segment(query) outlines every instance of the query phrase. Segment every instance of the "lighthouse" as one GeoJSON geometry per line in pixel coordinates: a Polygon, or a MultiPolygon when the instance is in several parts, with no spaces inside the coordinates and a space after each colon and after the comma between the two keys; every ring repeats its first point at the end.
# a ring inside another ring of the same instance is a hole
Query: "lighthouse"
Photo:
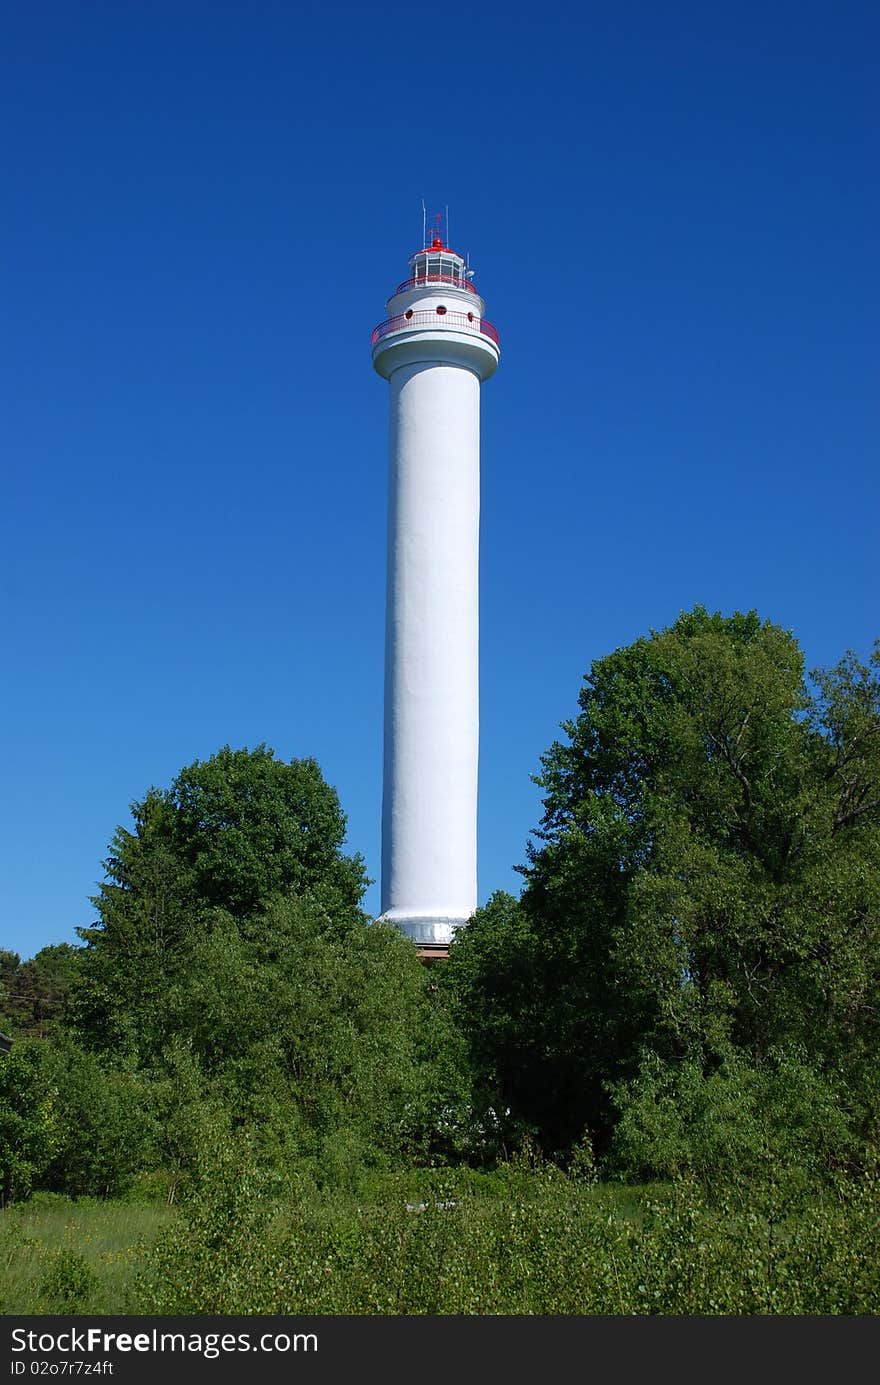
{"type": "Polygon", "coordinates": [[[478,612],[480,387],[499,364],[499,342],[464,258],[445,244],[439,232],[409,259],[409,275],[387,302],[388,318],[372,331],[372,357],[375,370],[389,382],[390,391],[381,917],[411,938],[426,961],[445,954],[457,928],[465,924],[477,905],[477,801],[479,709],[478,670],[478,612]]]}

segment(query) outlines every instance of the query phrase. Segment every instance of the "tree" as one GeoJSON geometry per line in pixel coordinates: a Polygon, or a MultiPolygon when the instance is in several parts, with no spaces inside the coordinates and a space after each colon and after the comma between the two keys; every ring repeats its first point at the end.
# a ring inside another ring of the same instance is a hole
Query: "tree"
{"type": "Polygon", "coordinates": [[[80,950],[66,943],[44,947],[31,959],[22,963],[18,954],[0,950],[0,1014],[16,1036],[44,1037],[64,1026],[69,996],[77,974],[80,950]]]}
{"type": "Polygon", "coordinates": [[[253,750],[224,748],[212,757],[183,769],[166,791],[154,788],[132,805],[133,829],[120,826],[113,837],[99,894],[94,900],[100,920],[93,926],[79,930],[86,944],[82,981],[76,996],[76,1012],[81,1029],[99,1046],[126,1046],[143,1054],[159,1051],[164,1040],[166,999],[169,988],[185,975],[217,909],[238,920],[258,914],[277,895],[308,896],[338,915],[356,914],[366,881],[361,857],[342,854],[346,822],[335,790],[325,782],[314,759],[279,761],[272,750],[262,745],[253,750]]]}
{"type": "Polygon", "coordinates": [[[21,963],[20,954],[7,949],[0,949],[0,1027],[11,1024],[12,1006],[11,994],[21,963]]]}
{"type": "Polygon", "coordinates": [[[29,1196],[34,1187],[41,1186],[41,1180],[61,1145],[63,1138],[53,1066],[48,1044],[26,1039],[0,1061],[0,1207],[29,1196]]]}
{"type": "Polygon", "coordinates": [[[185,1045],[202,1075],[205,1090],[214,1093],[234,1124],[273,1144],[275,1164],[308,1159],[321,1177],[404,1155],[421,1156],[447,1139],[440,1127],[453,1121],[464,1103],[453,1034],[410,943],[388,926],[364,927],[361,919],[333,917],[313,899],[278,896],[266,910],[243,921],[218,912],[194,951],[191,968],[167,996],[167,1029],[173,1045],[185,1045]]]}
{"type": "Polygon", "coordinates": [[[658,1063],[710,1076],[732,1057],[757,1067],[807,1061],[840,1094],[863,1138],[877,1135],[876,1011],[880,960],[880,649],[865,668],[852,655],[809,682],[793,635],[751,614],[726,617],[697,608],[669,627],[595,662],[579,695],[579,712],[542,759],[543,819],[530,849],[516,925],[500,938],[495,962],[465,966],[484,947],[489,920],[479,915],[454,950],[451,980],[467,971],[484,1007],[491,999],[492,970],[510,973],[526,958],[534,982],[530,995],[507,996],[503,1033],[514,1033],[527,1061],[511,1068],[507,1038],[499,1044],[493,1061],[511,1106],[537,1125],[546,1145],[567,1147],[585,1126],[605,1144],[632,1091],[646,1092],[645,1073],[658,1063]]]}
{"type": "Polygon", "coordinates": [[[33,1189],[42,1189],[77,1195],[111,1195],[123,1190],[136,1170],[149,1161],[155,1138],[143,1085],[130,1073],[105,1065],[65,1035],[44,1039],[23,1038],[0,1064],[0,1205],[27,1197],[33,1189]]]}
{"type": "Polygon", "coordinates": [[[86,944],[73,1006],[79,1030],[103,1063],[148,1079],[161,1156],[173,1182],[201,1177],[214,1146],[232,1139],[276,1174],[298,1168],[319,1180],[356,1179],[367,1165],[454,1151],[468,1140],[470,1112],[462,1046],[411,944],[387,926],[370,927],[359,905],[365,882],[362,860],[342,854],[346,818],[314,760],[280,762],[262,745],[254,751],[223,751],[182,771],[167,791],[153,789],[133,806],[134,828],[118,828],[106,864],[107,878],[96,899],[100,922],[81,932],[86,944]]]}

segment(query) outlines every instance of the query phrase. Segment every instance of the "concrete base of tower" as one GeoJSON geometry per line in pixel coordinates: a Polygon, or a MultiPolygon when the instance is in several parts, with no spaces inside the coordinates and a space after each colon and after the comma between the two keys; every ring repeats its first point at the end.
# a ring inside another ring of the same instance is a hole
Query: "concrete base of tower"
{"type": "Polygon", "coordinates": [[[414,941],[419,949],[448,949],[458,929],[466,925],[468,919],[464,917],[434,916],[416,916],[391,908],[376,921],[393,925],[405,936],[414,941]]]}

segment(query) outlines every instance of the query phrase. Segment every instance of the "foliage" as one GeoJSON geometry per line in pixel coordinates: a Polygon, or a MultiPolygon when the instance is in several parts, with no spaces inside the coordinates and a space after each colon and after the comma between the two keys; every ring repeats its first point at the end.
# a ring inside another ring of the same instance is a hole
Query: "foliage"
{"type": "Polygon", "coordinates": [[[722,1079],[711,1080],[719,1065],[745,1082],[743,1063],[754,1069],[756,1089],[777,1069],[774,1054],[796,1052],[816,1091],[833,1091],[851,1126],[851,1141],[877,1139],[880,943],[880,648],[865,668],[851,655],[807,686],[801,653],[792,635],[752,614],[722,618],[698,607],[671,626],[595,662],[580,694],[578,717],[562,725],[567,736],[542,757],[543,820],[529,855],[523,899],[497,898],[477,916],[453,949],[447,983],[482,1075],[501,1107],[537,1132],[546,1149],[565,1150],[586,1130],[607,1150],[627,1082],[635,1093],[661,1064],[667,1089],[683,1092],[695,1072],[720,1101],[722,1079]]]}
{"type": "Polygon", "coordinates": [[[203,1071],[190,1043],[178,1036],[171,1041],[163,1052],[161,1066],[152,1072],[149,1087],[150,1111],[156,1133],[156,1159],[167,1178],[167,1198],[169,1205],[174,1202],[180,1186],[197,1177],[208,1152],[214,1149],[229,1136],[231,1118],[203,1071]]]}
{"type": "Polygon", "coordinates": [[[98,1286],[97,1276],[81,1254],[67,1249],[55,1251],[53,1261],[40,1286],[40,1293],[44,1311],[63,1314],[89,1312],[98,1286]]]}
{"type": "Polygon", "coordinates": [[[153,1163],[155,1147],[155,1132],[150,1112],[149,1087],[139,1075],[122,1068],[105,1066],[92,1054],[69,1041],[55,1045],[54,1052],[62,1141],[45,1174],[44,1186],[74,1196],[114,1196],[127,1189],[135,1173],[153,1163]]]}
{"type": "Polygon", "coordinates": [[[24,1041],[15,1045],[0,1063],[0,1206],[28,1196],[39,1183],[63,1142],[64,1136],[51,1050],[48,1044],[37,1041],[24,1041]]]}
{"type": "Polygon", "coordinates": [[[80,950],[64,943],[44,947],[32,959],[22,962],[18,954],[0,949],[0,1015],[3,1027],[15,1036],[44,1037],[64,1026],[68,1000],[78,969],[80,950]]]}
{"type": "Polygon", "coordinates": [[[10,993],[21,965],[21,959],[19,954],[7,949],[0,948],[0,1019],[5,1028],[11,1027],[11,1020],[12,1006],[10,993]]]}
{"type": "Polygon", "coordinates": [[[74,1195],[114,1195],[125,1188],[134,1172],[150,1161],[154,1139],[143,1086],[128,1072],[104,1068],[97,1058],[66,1037],[51,1041],[21,1040],[0,1065],[0,1204],[27,1197],[33,1189],[42,1187],[74,1195]]]}
{"type": "Polygon", "coordinates": [[[159,1206],[41,1196],[0,1214],[0,1295],[10,1313],[48,1312],[47,1287],[71,1293],[64,1311],[164,1313],[300,1313],[875,1314],[880,1297],[880,1187],[875,1174],[838,1179],[819,1196],[766,1185],[721,1191],[711,1198],[692,1179],[640,1189],[586,1182],[525,1160],[482,1176],[464,1170],[420,1175],[418,1201],[413,1201],[412,1175],[386,1175],[365,1200],[335,1190],[329,1199],[304,1188],[292,1199],[251,1162],[246,1147],[228,1143],[216,1150],[211,1173],[182,1213],[159,1206]],[[78,1265],[68,1257],[79,1256],[95,1278],[75,1293],[78,1265]]]}
{"type": "Polygon", "coordinates": [[[161,1238],[140,1281],[132,1306],[149,1313],[452,1314],[757,1314],[876,1313],[880,1286],[880,1189],[876,1177],[841,1182],[826,1198],[793,1204],[774,1191],[749,1197],[725,1196],[710,1202],[696,1183],[685,1181],[640,1196],[635,1216],[610,1188],[569,1179],[556,1171],[533,1169],[512,1197],[478,1197],[440,1178],[423,1204],[408,1205],[399,1194],[371,1204],[300,1202],[293,1207],[270,1201],[245,1168],[189,1208],[186,1218],[161,1238]]]}
{"type": "Polygon", "coordinates": [[[624,1175],[641,1180],[693,1175],[708,1187],[730,1187],[745,1179],[753,1186],[768,1180],[783,1182],[795,1189],[811,1172],[858,1165],[864,1154],[848,1119],[846,1096],[829,1076],[821,1074],[798,1052],[773,1053],[758,1067],[732,1049],[713,1071],[689,1059],[677,1064],[664,1063],[655,1053],[647,1052],[635,1079],[612,1090],[620,1114],[612,1136],[611,1165],[624,1175]]]}
{"type": "Polygon", "coordinates": [[[255,752],[225,750],[182,771],[167,792],[152,790],[134,809],[135,831],[117,831],[98,903],[100,923],[86,931],[72,1003],[75,1036],[53,1042],[38,1055],[19,1053],[6,1076],[22,1078],[7,1102],[9,1185],[10,1198],[39,1187],[80,1194],[118,1191],[132,1171],[163,1168],[170,1201],[199,1183],[212,1151],[236,1133],[246,1138],[259,1167],[319,1184],[356,1186],[368,1169],[459,1153],[475,1138],[464,1051],[440,997],[408,942],[387,926],[370,926],[358,905],[364,882],[361,862],[341,854],[346,820],[313,760],[282,763],[261,746],[255,752]],[[29,1062],[35,1066],[30,1084],[22,1077],[29,1062]]]}
{"type": "Polygon", "coordinates": [[[146,1249],[175,1215],[175,1210],[156,1202],[137,1202],[82,1198],[75,1200],[43,1192],[0,1213],[0,1300],[6,1313],[21,1315],[57,1311],[87,1311],[103,1314],[124,1312],[132,1280],[145,1259],[146,1249]],[[85,1284],[80,1273],[80,1289],[87,1289],[87,1298],[64,1307],[50,1305],[49,1294],[63,1287],[58,1281],[60,1267],[71,1289],[71,1269],[76,1275],[76,1261],[71,1266],[71,1255],[84,1262],[92,1278],[85,1284]]]}
{"type": "Polygon", "coordinates": [[[384,1158],[420,1155],[439,1138],[442,1119],[462,1101],[457,1070],[449,1057],[455,1041],[410,945],[392,929],[383,926],[365,927],[359,915],[332,916],[313,899],[278,898],[257,918],[238,921],[219,910],[191,954],[189,971],[167,996],[166,1032],[174,1037],[179,1064],[183,1045],[201,1077],[191,1078],[191,1100],[200,1082],[202,1092],[212,1092],[235,1126],[245,1128],[261,1146],[265,1158],[283,1166],[301,1159],[312,1160],[319,1180],[384,1158]]]}
{"type": "Polygon", "coordinates": [[[484,1158],[507,1157],[564,1102],[562,1068],[542,1062],[542,1055],[552,1043],[554,1020],[550,979],[540,937],[518,901],[509,893],[498,891],[471,919],[465,934],[460,933],[438,978],[439,987],[460,1032],[467,1038],[475,1092],[475,1103],[484,1127],[484,1158]]]}
{"type": "Polygon", "coordinates": [[[134,831],[119,826],[104,864],[107,877],[94,901],[100,918],[96,926],[80,930],[86,946],[76,1012],[81,1030],[102,1047],[127,1047],[142,1057],[156,1056],[165,1042],[164,1013],[168,987],[183,980],[203,939],[211,915],[219,909],[236,920],[255,916],[279,893],[314,896],[330,912],[355,910],[366,883],[362,860],[342,854],[346,822],[335,791],[324,780],[314,759],[279,761],[267,746],[232,751],[228,745],[208,760],[183,768],[168,790],[150,789],[143,800],[132,804],[134,831]]]}

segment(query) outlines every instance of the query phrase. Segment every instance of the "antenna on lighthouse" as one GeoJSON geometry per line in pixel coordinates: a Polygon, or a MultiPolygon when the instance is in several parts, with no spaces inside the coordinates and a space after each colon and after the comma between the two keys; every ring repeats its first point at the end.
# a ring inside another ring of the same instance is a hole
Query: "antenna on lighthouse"
{"type": "Polygon", "coordinates": [[[421,201],[423,217],[423,244],[422,246],[423,250],[427,248],[426,218],[426,207],[424,197],[421,201]]]}
{"type": "Polygon", "coordinates": [[[449,229],[449,209],[447,204],[445,209],[446,221],[446,239],[445,241],[447,249],[450,247],[449,229]]]}

